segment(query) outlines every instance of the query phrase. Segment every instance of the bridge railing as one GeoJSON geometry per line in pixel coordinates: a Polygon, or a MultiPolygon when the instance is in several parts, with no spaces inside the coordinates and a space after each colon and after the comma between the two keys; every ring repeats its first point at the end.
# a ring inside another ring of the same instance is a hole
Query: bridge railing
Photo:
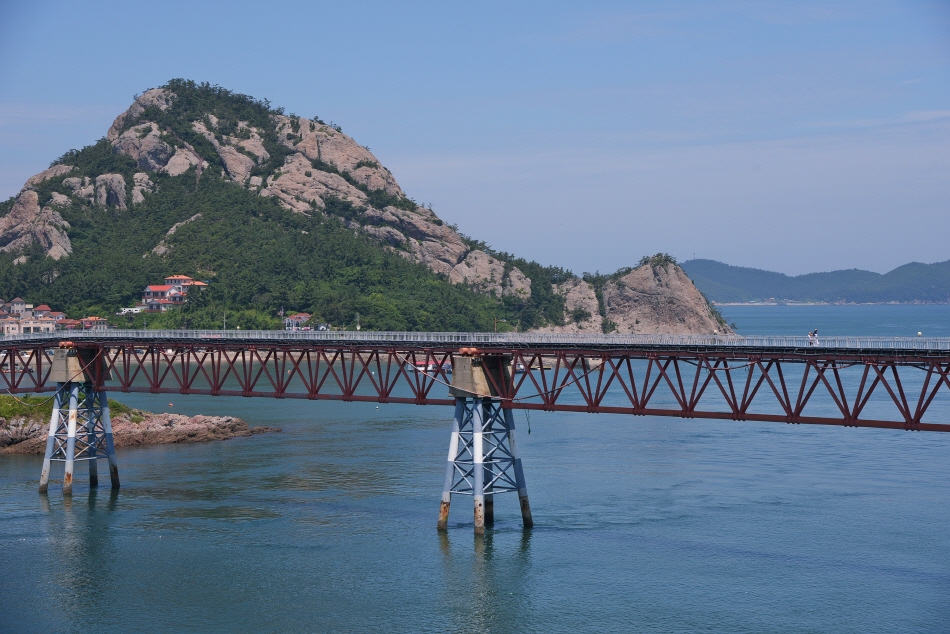
{"type": "Polygon", "coordinates": [[[601,334],[433,332],[350,331],[207,330],[110,330],[64,331],[3,336],[0,341],[11,343],[62,340],[197,342],[318,342],[327,344],[384,343],[465,346],[493,345],[498,346],[542,346],[647,347],[659,346],[686,347],[797,348],[883,350],[950,351],[950,338],[912,337],[858,337],[852,336],[822,337],[812,341],[806,336],[788,336],[601,334]]]}

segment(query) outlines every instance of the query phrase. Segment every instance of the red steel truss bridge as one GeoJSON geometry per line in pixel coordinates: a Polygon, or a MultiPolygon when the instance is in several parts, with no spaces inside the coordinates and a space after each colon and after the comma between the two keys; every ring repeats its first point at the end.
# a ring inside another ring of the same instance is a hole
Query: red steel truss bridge
{"type": "Polygon", "coordinates": [[[452,381],[452,363],[461,355],[509,367],[511,372],[487,372],[489,393],[479,395],[499,401],[502,409],[515,409],[871,427],[923,431],[950,431],[950,339],[910,338],[827,337],[812,342],[806,337],[643,335],[571,335],[537,334],[259,331],[104,331],[28,334],[0,339],[0,390],[15,394],[57,390],[49,375],[53,353],[67,339],[86,356],[98,356],[96,390],[105,391],[216,395],[439,405],[455,405],[446,388],[452,381]]]}

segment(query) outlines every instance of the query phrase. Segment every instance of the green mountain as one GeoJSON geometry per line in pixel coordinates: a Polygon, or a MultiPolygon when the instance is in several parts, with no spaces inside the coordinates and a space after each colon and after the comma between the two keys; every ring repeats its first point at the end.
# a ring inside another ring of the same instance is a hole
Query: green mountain
{"type": "Polygon", "coordinates": [[[855,269],[792,276],[758,269],[733,266],[712,260],[696,259],[681,264],[702,292],[715,302],[741,302],[771,300],[870,303],[898,302],[907,303],[915,302],[942,303],[950,301],[950,261],[931,264],[909,263],[884,274],[855,269]]]}
{"type": "Polygon", "coordinates": [[[319,117],[304,118],[224,88],[178,79],[141,94],[97,143],[60,156],[47,170],[29,179],[18,195],[0,204],[0,296],[48,304],[74,317],[91,314],[109,317],[117,325],[210,328],[220,327],[226,312],[229,327],[270,328],[279,326],[278,311],[302,311],[335,325],[394,330],[437,330],[544,329],[567,332],[654,329],[664,332],[708,332],[723,324],[673,260],[646,257],[640,267],[586,280],[556,266],[546,266],[497,251],[462,234],[405,194],[391,173],[368,149],[319,117]],[[113,313],[140,300],[144,287],[177,273],[209,282],[207,289],[191,292],[185,307],[162,314],[139,315],[130,323],[113,313]],[[655,305],[656,290],[639,285],[665,285],[662,314],[655,305]],[[604,303],[604,289],[612,296],[613,310],[604,303]]]}

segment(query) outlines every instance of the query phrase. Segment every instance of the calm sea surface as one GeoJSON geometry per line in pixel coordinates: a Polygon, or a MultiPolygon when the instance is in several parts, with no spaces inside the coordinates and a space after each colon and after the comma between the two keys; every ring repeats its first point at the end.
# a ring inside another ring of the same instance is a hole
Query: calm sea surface
{"type": "MultiPolygon", "coordinates": [[[[40,457],[0,456],[0,632],[365,632],[949,632],[950,612],[950,434],[594,415],[530,414],[516,413],[536,528],[522,531],[515,496],[498,496],[495,528],[483,539],[473,538],[470,500],[455,500],[447,535],[435,530],[452,411],[447,408],[174,396],[172,412],[239,415],[253,425],[281,425],[283,433],[213,443],[118,450],[123,489],[114,497],[106,486],[90,494],[83,468],[71,503],[65,504],[56,481],[47,500],[36,494],[40,457]]],[[[950,306],[742,307],[722,309],[742,333],[837,334],[950,336],[950,306]]],[[[121,395],[120,399],[138,408],[168,410],[169,396],[121,395]]]]}

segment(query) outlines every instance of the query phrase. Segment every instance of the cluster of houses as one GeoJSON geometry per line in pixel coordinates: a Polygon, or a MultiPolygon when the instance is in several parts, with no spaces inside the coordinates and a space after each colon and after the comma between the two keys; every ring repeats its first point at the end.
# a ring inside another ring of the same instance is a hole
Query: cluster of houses
{"type": "Polygon", "coordinates": [[[118,314],[135,314],[143,312],[164,312],[172,308],[179,307],[186,302],[188,292],[193,289],[199,289],[209,286],[206,282],[195,280],[188,276],[182,275],[175,275],[164,278],[164,284],[147,286],[143,293],[141,302],[130,308],[122,308],[118,314]]]}
{"type": "Polygon", "coordinates": [[[64,313],[52,310],[47,304],[36,306],[26,303],[23,299],[18,297],[8,302],[0,299],[0,331],[4,335],[14,335],[82,329],[93,330],[107,328],[107,320],[100,317],[88,317],[78,320],[68,319],[64,313]]]}
{"type": "MultiPolygon", "coordinates": [[[[93,316],[80,319],[70,319],[62,312],[52,310],[48,305],[44,304],[35,307],[18,297],[8,302],[0,299],[0,335],[16,335],[33,333],[52,332],[59,330],[99,330],[108,328],[108,320],[101,317],[93,316]]],[[[184,275],[174,275],[164,278],[164,284],[146,286],[142,296],[142,300],[133,307],[120,309],[119,315],[129,315],[144,312],[164,312],[172,308],[181,306],[186,302],[189,291],[209,286],[206,282],[196,280],[184,275]]],[[[286,317],[281,310],[285,330],[331,330],[331,325],[327,323],[315,323],[311,314],[296,311],[286,317]]]]}
{"type": "MultiPolygon", "coordinates": [[[[332,329],[330,323],[312,323],[313,315],[301,312],[295,312],[291,314],[283,317],[283,321],[285,330],[314,330],[323,331],[332,329]]],[[[283,311],[280,312],[283,316],[283,311]]]]}

